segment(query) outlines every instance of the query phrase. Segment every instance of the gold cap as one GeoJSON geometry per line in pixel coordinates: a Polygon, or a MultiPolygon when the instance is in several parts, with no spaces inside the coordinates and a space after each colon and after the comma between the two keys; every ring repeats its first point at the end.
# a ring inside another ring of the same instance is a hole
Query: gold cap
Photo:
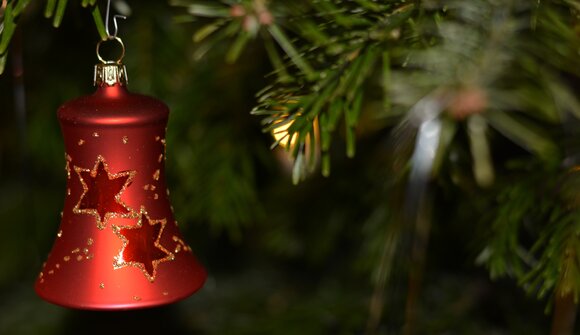
{"type": "Polygon", "coordinates": [[[112,36],[105,40],[101,40],[97,45],[96,50],[97,56],[101,63],[95,65],[94,74],[94,86],[101,86],[105,85],[112,86],[116,84],[119,84],[123,86],[127,85],[128,79],[125,66],[121,62],[121,61],[125,54],[125,48],[121,39],[115,36],[112,36]],[[121,53],[116,61],[104,60],[100,54],[100,47],[103,42],[107,42],[110,41],[116,41],[119,45],[121,49],[121,53]]]}
{"type": "Polygon", "coordinates": [[[128,80],[125,66],[123,64],[114,62],[105,62],[107,63],[96,64],[94,72],[94,86],[101,86],[105,85],[112,86],[116,84],[119,84],[123,86],[127,85],[128,80]]]}

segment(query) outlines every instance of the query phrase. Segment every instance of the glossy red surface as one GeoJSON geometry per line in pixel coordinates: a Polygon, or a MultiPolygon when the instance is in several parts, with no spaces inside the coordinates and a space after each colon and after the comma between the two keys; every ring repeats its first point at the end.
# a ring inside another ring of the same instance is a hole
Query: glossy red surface
{"type": "Polygon", "coordinates": [[[165,151],[165,130],[169,109],[161,102],[153,98],[128,92],[124,86],[100,86],[95,94],[70,101],[59,108],[58,115],[64,137],[66,151],[67,187],[61,224],[53,247],[35,285],[36,292],[47,301],[71,308],[107,310],[141,308],[166,304],[185,298],[201,288],[206,278],[206,273],[179,232],[168,197],[164,171],[165,151]]]}

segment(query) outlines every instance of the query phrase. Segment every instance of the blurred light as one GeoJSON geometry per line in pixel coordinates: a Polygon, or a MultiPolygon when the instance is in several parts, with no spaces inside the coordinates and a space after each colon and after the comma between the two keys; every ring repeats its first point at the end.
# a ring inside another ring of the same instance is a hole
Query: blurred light
{"type": "MultiPolygon", "coordinates": [[[[294,120],[291,120],[277,127],[272,130],[272,135],[280,147],[287,149],[290,144],[290,148],[294,147],[298,133],[294,133],[291,139],[288,130],[294,122],[294,120]]],[[[281,123],[284,121],[280,121],[276,123],[281,123]]]]}

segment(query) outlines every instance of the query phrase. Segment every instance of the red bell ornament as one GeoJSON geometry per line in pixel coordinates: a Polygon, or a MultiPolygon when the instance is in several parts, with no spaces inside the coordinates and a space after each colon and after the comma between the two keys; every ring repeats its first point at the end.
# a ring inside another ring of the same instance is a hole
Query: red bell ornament
{"type": "MultiPolygon", "coordinates": [[[[71,308],[105,310],[145,308],[171,303],[189,296],[202,287],[207,275],[180,233],[168,198],[169,192],[166,186],[164,164],[166,155],[165,134],[169,111],[167,106],[154,98],[129,92],[126,88],[126,69],[119,61],[103,61],[97,47],[97,54],[102,63],[95,66],[96,93],[69,101],[59,108],[58,117],[65,140],[67,184],[62,220],[52,249],[35,284],[35,289],[39,296],[50,302],[71,308]]],[[[122,41],[114,37],[124,50],[122,41]]]]}

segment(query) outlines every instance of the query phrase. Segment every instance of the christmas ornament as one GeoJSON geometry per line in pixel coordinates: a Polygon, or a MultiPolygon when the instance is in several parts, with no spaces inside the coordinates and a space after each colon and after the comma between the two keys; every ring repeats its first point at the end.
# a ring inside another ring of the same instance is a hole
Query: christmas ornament
{"type": "Polygon", "coordinates": [[[126,89],[127,75],[121,60],[124,54],[124,45],[118,37],[112,35],[106,43],[118,43],[123,52],[117,61],[104,61],[97,45],[97,54],[102,63],[95,66],[95,83],[98,87],[94,94],[69,101],[59,108],[58,115],[64,137],[66,152],[67,189],[62,219],[56,240],[35,284],[35,290],[44,300],[63,306],[84,309],[127,309],[147,307],[170,303],[186,297],[200,289],[206,278],[206,273],[182,238],[169,201],[164,172],[165,152],[165,133],[169,110],[162,102],[147,96],[131,93],[126,89]]]}

